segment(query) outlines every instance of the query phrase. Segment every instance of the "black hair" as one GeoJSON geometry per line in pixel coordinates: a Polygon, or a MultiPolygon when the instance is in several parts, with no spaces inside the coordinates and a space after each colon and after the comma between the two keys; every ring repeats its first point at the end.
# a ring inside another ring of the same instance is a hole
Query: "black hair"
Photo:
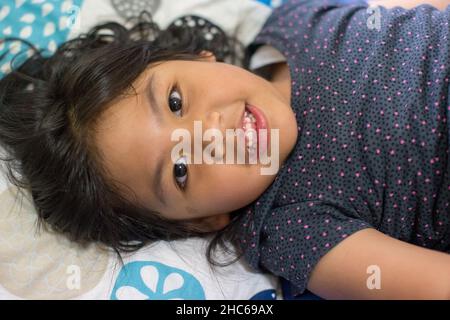
{"type": "Polygon", "coordinates": [[[172,60],[199,60],[199,53],[204,50],[212,52],[218,61],[242,65],[247,61],[242,45],[234,36],[230,36],[208,20],[197,16],[186,16],[176,20],[163,31],[152,20],[150,12],[144,11],[138,16],[128,20],[134,25],[128,28],[118,22],[108,22],[97,25],[85,33],[60,45],[53,55],[47,57],[29,42],[18,38],[3,38],[0,42],[20,40],[33,50],[32,56],[0,80],[0,143],[6,152],[5,161],[8,179],[15,185],[30,192],[38,215],[38,225],[66,235],[71,240],[82,244],[97,243],[113,249],[121,256],[121,252],[132,252],[156,240],[173,240],[196,236],[213,236],[207,248],[207,260],[214,265],[227,265],[238,260],[241,255],[238,251],[235,259],[227,263],[218,263],[212,256],[217,246],[221,245],[229,253],[229,243],[238,250],[235,229],[239,220],[239,211],[232,212],[232,222],[216,233],[200,231],[181,221],[171,221],[122,195],[123,188],[127,188],[111,178],[103,163],[102,155],[92,141],[98,119],[106,110],[112,101],[131,88],[133,83],[150,64],[172,60]],[[204,36],[213,25],[216,31],[213,38],[204,36]],[[186,27],[185,22],[189,20],[197,21],[196,27],[186,27]]]}

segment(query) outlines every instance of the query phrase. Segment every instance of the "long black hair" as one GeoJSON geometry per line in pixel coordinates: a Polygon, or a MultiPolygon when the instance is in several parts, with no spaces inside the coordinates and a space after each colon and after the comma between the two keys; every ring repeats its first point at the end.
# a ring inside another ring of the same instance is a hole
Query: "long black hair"
{"type": "MultiPolygon", "coordinates": [[[[122,191],[129,188],[112,179],[102,163],[104,159],[91,138],[95,132],[97,121],[113,100],[131,88],[133,83],[149,64],[172,60],[197,60],[201,51],[206,50],[215,54],[217,61],[231,63],[245,67],[248,62],[243,45],[233,36],[228,35],[216,25],[198,16],[186,16],[176,20],[163,31],[152,20],[150,12],[144,11],[140,15],[129,20],[133,25],[130,29],[116,22],[107,22],[96,26],[75,38],[60,45],[52,56],[46,57],[28,41],[15,38],[4,38],[0,42],[21,40],[34,51],[20,67],[14,69],[0,80],[0,143],[6,152],[5,161],[8,179],[19,188],[29,191],[38,214],[39,225],[64,234],[73,241],[85,244],[95,242],[114,249],[116,253],[132,252],[153,241],[212,236],[207,251],[208,261],[214,265],[226,265],[238,260],[240,254],[231,262],[219,263],[212,257],[216,247],[220,245],[230,252],[228,244],[237,243],[234,235],[239,216],[236,212],[232,213],[232,221],[223,229],[215,233],[197,230],[185,222],[170,221],[123,195],[122,191]],[[194,20],[197,24],[193,27],[185,26],[187,20],[194,20]]],[[[237,249],[237,245],[232,245],[231,249],[237,249]]]]}

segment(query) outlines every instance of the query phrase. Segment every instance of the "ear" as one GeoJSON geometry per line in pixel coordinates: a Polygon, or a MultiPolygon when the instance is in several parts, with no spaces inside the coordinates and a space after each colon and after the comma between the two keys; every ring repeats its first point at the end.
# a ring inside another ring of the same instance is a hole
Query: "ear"
{"type": "Polygon", "coordinates": [[[202,50],[199,55],[200,56],[204,59],[203,60],[211,62],[215,62],[217,61],[215,55],[211,52],[206,50],[202,50]]]}

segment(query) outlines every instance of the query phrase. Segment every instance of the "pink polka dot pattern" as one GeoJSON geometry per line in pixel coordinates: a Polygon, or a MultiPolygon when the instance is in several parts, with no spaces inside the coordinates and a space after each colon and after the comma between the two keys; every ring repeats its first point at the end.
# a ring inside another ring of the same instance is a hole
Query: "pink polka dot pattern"
{"type": "Polygon", "coordinates": [[[329,250],[359,230],[366,228],[374,228],[395,238],[425,247],[450,253],[450,204],[449,124],[450,104],[449,100],[450,54],[450,7],[444,12],[427,5],[420,6],[412,10],[380,8],[381,26],[379,30],[367,28],[369,14],[363,5],[342,6],[332,1],[303,1],[289,0],[274,11],[249,49],[252,54],[260,44],[269,44],[278,49],[287,58],[292,79],[291,104],[297,117],[299,134],[297,143],[272,185],[254,203],[243,209],[239,234],[246,258],[252,267],[283,277],[292,283],[294,294],[303,293],[314,266],[329,250]]]}

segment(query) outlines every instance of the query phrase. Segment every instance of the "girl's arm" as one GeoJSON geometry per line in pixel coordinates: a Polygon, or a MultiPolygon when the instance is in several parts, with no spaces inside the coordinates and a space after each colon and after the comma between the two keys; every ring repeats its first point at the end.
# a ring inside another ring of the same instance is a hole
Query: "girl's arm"
{"type": "Polygon", "coordinates": [[[390,237],[374,229],[365,229],[355,233],[335,247],[322,258],[313,270],[307,287],[310,291],[326,299],[450,299],[450,254],[440,252],[413,245],[390,237]],[[380,281],[377,283],[377,275],[380,281]],[[380,289],[376,288],[379,283],[380,289]]]}
{"type": "Polygon", "coordinates": [[[406,9],[410,9],[423,4],[429,4],[440,10],[445,10],[450,3],[450,0],[369,0],[368,3],[372,6],[382,6],[386,8],[392,8],[398,6],[402,7],[406,9]]]}

